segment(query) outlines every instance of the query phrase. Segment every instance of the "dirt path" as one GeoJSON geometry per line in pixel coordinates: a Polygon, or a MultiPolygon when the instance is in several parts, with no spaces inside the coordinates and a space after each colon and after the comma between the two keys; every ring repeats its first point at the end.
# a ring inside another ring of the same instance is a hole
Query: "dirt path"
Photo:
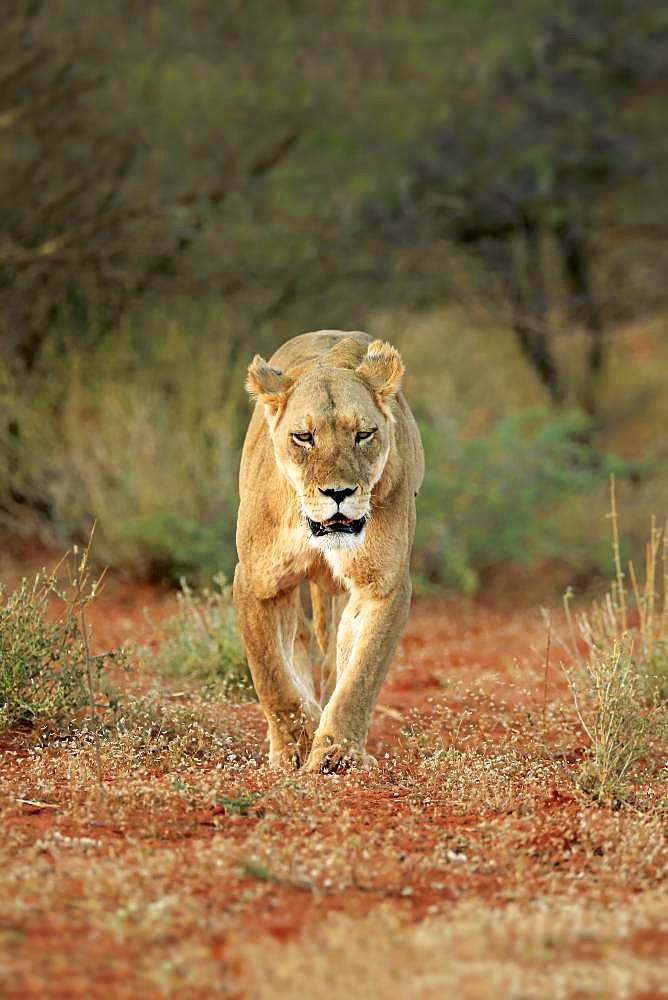
{"type": "MultiPolygon", "coordinates": [[[[256,703],[235,703],[151,676],[150,670],[126,682],[140,694],[120,735],[101,744],[103,783],[97,784],[94,748],[82,738],[46,748],[6,745],[2,760],[0,881],[0,997],[435,997],[662,996],[668,979],[668,907],[663,893],[668,867],[665,824],[666,780],[638,787],[633,808],[614,811],[592,805],[577,793],[572,774],[585,748],[555,654],[545,677],[545,629],[537,612],[510,614],[461,602],[417,603],[375,715],[369,745],[380,766],[373,773],[323,777],[277,775],[267,770],[263,719],[256,703]]],[[[97,649],[133,638],[157,642],[152,624],[174,607],[172,598],[152,588],[114,587],[101,599],[92,619],[97,649]]]]}

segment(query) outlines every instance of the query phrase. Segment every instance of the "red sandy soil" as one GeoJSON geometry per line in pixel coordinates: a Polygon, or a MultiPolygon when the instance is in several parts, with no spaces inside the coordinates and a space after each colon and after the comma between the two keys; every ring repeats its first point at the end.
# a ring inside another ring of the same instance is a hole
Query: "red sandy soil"
{"type": "MultiPolygon", "coordinates": [[[[236,706],[234,738],[228,761],[191,761],[181,776],[184,787],[210,782],[228,798],[250,798],[237,815],[217,797],[173,793],[174,774],[147,773],[155,794],[169,797],[148,815],[141,806],[78,808],[81,792],[59,778],[47,795],[20,784],[28,753],[16,742],[7,745],[2,770],[14,797],[4,815],[18,853],[50,837],[92,838],[94,857],[136,865],[136,848],[165,854],[181,874],[175,887],[204,915],[214,913],[222,923],[200,933],[210,960],[222,963],[240,995],[233,942],[244,934],[283,942],[307,934],[333,911],[355,917],[390,907],[411,924],[469,899],[500,908],[512,900],[532,902],[564,890],[603,903],[619,902],[665,884],[666,857],[628,846],[629,858],[621,853],[623,813],[589,805],[578,792],[571,776],[586,743],[574,720],[568,721],[568,701],[556,651],[545,675],[545,627],[537,611],[502,612],[482,603],[418,601],[373,719],[368,747],[380,762],[377,771],[330,777],[298,777],[293,783],[267,770],[264,721],[256,703],[236,706]],[[443,786],[442,771],[425,766],[425,757],[453,749],[480,767],[463,791],[443,786]],[[230,852],[235,862],[221,884],[200,860],[206,850],[230,852]],[[326,866],[309,867],[309,842],[321,861],[330,850],[338,858],[328,878],[326,866]],[[537,741],[551,747],[544,777],[535,778],[537,741]]],[[[84,979],[62,973],[58,986],[42,981],[39,991],[21,962],[2,991],[3,928],[0,924],[0,998],[136,996],[128,984],[128,969],[137,958],[126,938],[121,946],[101,937],[76,911],[78,868],[70,885],[64,876],[64,909],[36,908],[25,914],[20,931],[46,963],[72,946],[73,933],[86,953],[84,979]],[[108,951],[120,947],[115,970],[108,951]],[[94,975],[95,956],[105,971],[94,975]]],[[[96,648],[103,651],[131,641],[157,642],[155,624],[175,607],[174,595],[157,587],[112,581],[88,613],[96,648]]],[[[658,928],[637,935],[627,943],[631,954],[661,955],[668,946],[668,932],[658,928]]],[[[124,774],[108,770],[103,782],[116,795],[124,774]]],[[[183,996],[215,995],[193,988],[183,996]]]]}

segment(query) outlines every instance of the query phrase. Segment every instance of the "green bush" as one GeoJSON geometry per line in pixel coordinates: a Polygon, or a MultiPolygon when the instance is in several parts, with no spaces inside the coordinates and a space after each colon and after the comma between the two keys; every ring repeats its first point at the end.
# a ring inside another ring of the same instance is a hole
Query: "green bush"
{"type": "Polygon", "coordinates": [[[624,462],[611,458],[596,458],[584,440],[588,424],[578,413],[551,418],[545,410],[528,409],[499,420],[481,435],[468,436],[457,427],[446,433],[436,425],[423,424],[421,428],[426,454],[427,473],[419,502],[416,548],[416,571],[427,583],[446,583],[472,593],[477,588],[479,568],[498,562],[524,563],[563,554],[563,538],[551,513],[570,496],[586,494],[606,480],[611,470],[624,471],[624,462]]]}
{"type": "Polygon", "coordinates": [[[152,668],[171,675],[197,679],[213,689],[221,690],[227,694],[253,695],[253,686],[231,599],[231,592],[222,575],[214,577],[213,588],[195,592],[184,581],[178,596],[178,612],[160,627],[161,642],[156,660],[151,661],[152,668]]]}
{"type": "Polygon", "coordinates": [[[205,582],[213,579],[222,567],[226,571],[231,571],[235,564],[235,515],[231,513],[225,518],[206,523],[185,518],[172,511],[167,511],[129,519],[125,527],[127,540],[135,544],[138,553],[143,553],[153,577],[175,581],[184,579],[193,582],[205,582]]]}
{"type": "Polygon", "coordinates": [[[105,656],[90,656],[82,614],[91,595],[75,585],[71,598],[66,599],[61,614],[55,618],[51,612],[54,601],[62,602],[62,592],[55,575],[41,574],[31,582],[25,580],[10,594],[0,588],[0,731],[39,724],[49,731],[61,731],[85,722],[90,701],[100,689],[105,708],[115,711],[118,706],[116,695],[104,681],[105,656]]]}

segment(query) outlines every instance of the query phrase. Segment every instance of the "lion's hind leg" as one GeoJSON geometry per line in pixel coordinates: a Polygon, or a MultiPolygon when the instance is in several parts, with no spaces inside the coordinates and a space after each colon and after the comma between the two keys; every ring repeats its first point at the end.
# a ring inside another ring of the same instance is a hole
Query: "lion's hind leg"
{"type": "Polygon", "coordinates": [[[323,650],[323,657],[321,662],[320,681],[320,702],[322,709],[327,705],[336,687],[338,674],[337,661],[337,637],[342,614],[348,600],[348,594],[332,597],[327,596],[329,607],[329,623],[326,646],[323,650]]]}
{"type": "Polygon", "coordinates": [[[313,629],[320,652],[319,688],[320,704],[324,708],[330,699],[337,683],[337,636],[342,614],[349,597],[348,593],[336,596],[332,596],[324,591],[318,584],[311,582],[310,591],[313,614],[313,629]]]}
{"type": "Polygon", "coordinates": [[[296,622],[292,652],[292,662],[299,686],[303,688],[312,701],[317,702],[314,680],[314,668],[319,658],[318,653],[318,645],[306,615],[299,587],[292,592],[294,613],[296,622]]]}

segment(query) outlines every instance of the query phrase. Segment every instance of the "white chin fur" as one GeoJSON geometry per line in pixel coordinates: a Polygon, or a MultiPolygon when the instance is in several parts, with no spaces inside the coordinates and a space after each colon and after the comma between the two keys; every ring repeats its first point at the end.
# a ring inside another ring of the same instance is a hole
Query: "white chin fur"
{"type": "Polygon", "coordinates": [[[319,536],[311,536],[310,542],[312,546],[325,553],[336,551],[350,551],[355,549],[363,543],[367,528],[363,527],[361,531],[357,534],[341,532],[332,533],[319,536]]]}

